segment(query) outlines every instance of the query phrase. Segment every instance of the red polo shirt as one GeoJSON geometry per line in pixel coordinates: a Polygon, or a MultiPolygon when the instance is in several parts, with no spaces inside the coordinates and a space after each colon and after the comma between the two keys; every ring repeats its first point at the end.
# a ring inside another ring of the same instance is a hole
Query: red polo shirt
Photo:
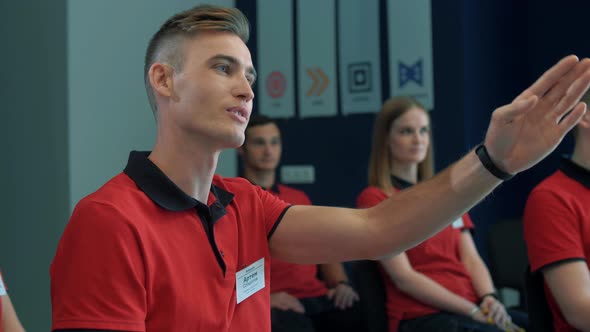
{"type": "MultiPolygon", "coordinates": [[[[478,299],[472,284],[470,275],[460,259],[461,232],[466,229],[470,229],[474,227],[469,215],[465,214],[461,219],[450,225],[432,237],[424,241],[415,247],[405,252],[412,267],[416,271],[423,274],[455,294],[475,303],[478,299]]],[[[389,322],[389,332],[397,331],[400,321],[420,317],[439,312],[439,309],[423,303],[398,289],[384,269],[381,270],[386,290],[386,306],[389,322]]],[[[373,207],[388,198],[387,194],[377,187],[367,187],[359,196],[357,200],[357,206],[361,208],[373,207]]]]}
{"type": "Polygon", "coordinates": [[[148,153],[132,152],[126,169],[77,205],[61,239],[51,269],[51,297],[53,309],[53,329],[99,329],[133,331],[270,331],[270,301],[269,292],[270,260],[268,240],[288,207],[285,203],[243,179],[224,179],[216,175],[206,205],[185,194],[147,158],[148,153]],[[238,304],[236,298],[236,273],[264,257],[264,288],[238,304]]]}
{"type": "MultiPolygon", "coordinates": [[[[568,160],[564,160],[559,170],[540,183],[530,194],[527,201],[523,220],[524,232],[532,272],[539,271],[548,266],[574,260],[580,260],[590,264],[590,172],[568,160]]],[[[578,331],[568,324],[552,294],[545,284],[545,292],[553,317],[555,332],[578,331]]]]}
{"type": "MultiPolygon", "coordinates": [[[[283,291],[298,298],[316,297],[326,295],[328,290],[325,284],[317,278],[317,265],[313,264],[295,264],[283,261],[273,258],[271,261],[271,293],[283,291]]],[[[278,184],[269,189],[269,192],[286,202],[296,205],[311,205],[311,201],[304,192],[281,184],[278,184]]]]}

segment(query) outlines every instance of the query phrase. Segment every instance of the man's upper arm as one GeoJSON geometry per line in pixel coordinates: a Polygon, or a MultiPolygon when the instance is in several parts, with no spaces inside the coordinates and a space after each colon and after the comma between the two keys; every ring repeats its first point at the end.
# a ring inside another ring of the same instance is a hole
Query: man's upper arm
{"type": "Polygon", "coordinates": [[[545,280],[552,294],[564,315],[568,321],[579,319],[586,313],[590,312],[590,274],[585,261],[577,260],[571,260],[558,263],[547,266],[541,269],[545,280]]]}
{"type": "Polygon", "coordinates": [[[139,244],[139,235],[133,224],[126,219],[116,208],[108,204],[92,202],[85,202],[76,209],[61,239],[50,271],[53,329],[83,328],[92,329],[105,329],[127,331],[144,331],[147,303],[145,285],[145,268],[139,244]]]}

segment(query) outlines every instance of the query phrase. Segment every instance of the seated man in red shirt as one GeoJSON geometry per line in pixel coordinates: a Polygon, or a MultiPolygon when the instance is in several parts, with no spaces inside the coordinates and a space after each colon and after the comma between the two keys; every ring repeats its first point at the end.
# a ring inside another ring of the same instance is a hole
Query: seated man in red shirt
{"type": "Polygon", "coordinates": [[[309,264],[376,258],[405,251],[439,231],[478,202],[506,179],[533,166],[551,151],[586,112],[586,105],[578,101],[590,85],[590,60],[568,56],[551,68],[511,103],[495,110],[483,143],[441,173],[368,209],[352,209],[288,204],[244,179],[215,176],[219,155],[223,150],[237,148],[244,143],[244,132],[252,111],[256,73],[248,46],[249,22],[238,9],[201,5],[175,15],[166,21],[151,39],[145,55],[144,82],[157,127],[156,142],[151,152],[132,152],[124,170],[77,204],[59,242],[50,270],[53,331],[173,331],[270,332],[270,258],[309,264]],[[426,210],[421,201],[430,202],[426,210]]]}
{"type": "MultiPolygon", "coordinates": [[[[524,216],[524,230],[532,273],[541,271],[545,282],[545,294],[552,312],[555,331],[559,332],[572,331],[590,331],[590,275],[589,271],[590,255],[590,114],[586,113],[573,132],[576,144],[571,158],[563,160],[558,170],[534,188],[527,201],[524,216]]],[[[583,100],[590,103],[590,94],[586,94],[583,100]]]]}
{"type": "Polygon", "coordinates": [[[0,332],[25,332],[17,316],[9,297],[1,274],[0,275],[0,332]]]}
{"type": "MultiPolygon", "coordinates": [[[[272,313],[271,317],[272,331],[360,331],[360,316],[357,303],[358,295],[348,282],[348,278],[342,264],[336,263],[319,265],[323,280],[318,279],[318,264],[295,264],[276,259],[271,259],[271,270],[270,291],[272,313]]],[[[282,143],[280,130],[275,120],[262,115],[255,115],[251,117],[245,132],[245,142],[238,150],[243,162],[243,176],[251,182],[258,185],[279,198],[291,204],[302,205],[311,205],[311,201],[303,191],[276,182],[276,171],[282,154],[282,143]]]]}

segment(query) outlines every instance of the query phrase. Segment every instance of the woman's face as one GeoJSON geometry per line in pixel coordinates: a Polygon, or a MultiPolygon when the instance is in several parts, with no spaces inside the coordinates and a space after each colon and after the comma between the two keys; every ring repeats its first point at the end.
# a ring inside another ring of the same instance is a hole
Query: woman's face
{"type": "Polygon", "coordinates": [[[389,132],[389,145],[392,161],[405,164],[417,164],[423,161],[426,157],[430,141],[430,126],[428,114],[423,109],[416,107],[412,107],[394,121],[389,132]]]}

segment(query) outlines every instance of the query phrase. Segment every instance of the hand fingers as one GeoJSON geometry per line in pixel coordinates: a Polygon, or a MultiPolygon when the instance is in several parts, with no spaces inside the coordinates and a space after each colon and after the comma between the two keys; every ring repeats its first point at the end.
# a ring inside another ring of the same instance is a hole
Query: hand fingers
{"type": "Polygon", "coordinates": [[[341,309],[345,309],[349,308],[353,306],[354,301],[358,300],[358,296],[354,290],[350,288],[343,291],[338,294],[336,299],[335,306],[341,309]]]}
{"type": "Polygon", "coordinates": [[[305,313],[305,309],[301,302],[295,298],[294,301],[291,302],[290,309],[298,313],[302,313],[301,314],[305,313]]]}
{"type": "Polygon", "coordinates": [[[562,59],[555,65],[545,72],[538,80],[514,100],[524,99],[532,95],[543,96],[550,89],[567,73],[578,63],[578,59],[575,55],[571,55],[562,59]]]}
{"type": "Polygon", "coordinates": [[[340,309],[345,309],[349,307],[349,301],[350,303],[349,295],[347,291],[342,291],[337,294],[335,302],[335,306],[340,309]]]}
{"type": "Polygon", "coordinates": [[[554,109],[554,113],[558,120],[578,103],[580,99],[587,90],[590,85],[590,71],[586,71],[583,75],[570,86],[554,109]]]}
{"type": "Polygon", "coordinates": [[[562,136],[572,129],[582,118],[587,111],[587,105],[581,101],[568,115],[564,116],[559,124],[562,136]]]}
{"type": "Polygon", "coordinates": [[[583,76],[586,71],[590,68],[590,59],[586,58],[579,62],[556,83],[542,98],[546,102],[550,105],[555,105],[568,93],[570,88],[577,80],[583,76]]]}
{"type": "Polygon", "coordinates": [[[537,103],[539,99],[536,95],[532,95],[525,98],[518,100],[516,100],[509,104],[501,107],[495,110],[493,116],[498,118],[504,123],[509,123],[516,117],[523,114],[532,109],[537,103]]]}
{"type": "Polygon", "coordinates": [[[497,326],[504,327],[505,321],[506,323],[507,316],[506,312],[501,304],[497,303],[498,304],[494,305],[491,313],[490,316],[493,322],[495,322],[497,326]]]}

